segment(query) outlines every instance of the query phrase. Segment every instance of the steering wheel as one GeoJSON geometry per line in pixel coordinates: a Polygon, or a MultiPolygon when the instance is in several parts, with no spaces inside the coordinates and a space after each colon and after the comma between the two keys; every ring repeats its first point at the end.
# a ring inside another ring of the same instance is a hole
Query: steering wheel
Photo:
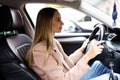
{"type": "Polygon", "coordinates": [[[103,24],[97,24],[93,27],[95,27],[89,38],[89,39],[91,42],[94,38],[97,32],[100,30],[100,33],[97,40],[99,41],[104,39],[103,38],[105,33],[105,28],[103,24]]]}
{"type": "MultiPolygon", "coordinates": [[[[104,48],[101,54],[98,55],[94,58],[90,60],[88,64],[90,65],[96,60],[98,60],[102,62],[102,64],[109,68],[110,68],[109,65],[110,61],[113,61],[114,63],[114,67],[113,68],[114,72],[119,73],[120,73],[120,41],[119,43],[120,39],[120,35],[116,36],[118,35],[115,35],[111,34],[111,35],[108,35],[108,37],[103,45],[104,45],[104,48]],[[109,40],[109,36],[110,36],[112,35],[112,37],[113,35],[112,40],[111,37],[110,38],[109,40]]],[[[94,44],[95,41],[98,41],[106,39],[104,38],[105,34],[105,30],[106,26],[103,24],[98,24],[96,25],[95,26],[95,27],[89,38],[90,42],[89,42],[87,47],[86,48],[84,52],[86,53],[92,44],[94,44]],[[97,38],[96,40],[96,35],[99,30],[99,34],[97,38]]]]}
{"type": "MultiPolygon", "coordinates": [[[[104,39],[105,31],[105,26],[102,24],[97,24],[93,27],[95,27],[90,36],[89,39],[90,40],[84,52],[85,54],[93,43],[94,45],[94,42],[99,41],[104,39]],[[99,30],[99,36],[97,38],[96,40],[96,36],[98,32],[99,30]]],[[[93,60],[97,60],[101,59],[101,56],[103,55],[99,55],[97,56],[91,60],[89,61],[89,65],[90,65],[95,61],[93,60]]]]}
{"type": "Polygon", "coordinates": [[[90,36],[89,37],[89,42],[87,47],[86,48],[84,52],[87,52],[89,48],[92,44],[93,43],[97,41],[103,40],[104,39],[105,31],[105,26],[102,24],[97,24],[93,27],[95,27],[90,36]],[[98,36],[96,40],[96,37],[95,37],[98,31],[99,31],[99,36],[98,36]]]}

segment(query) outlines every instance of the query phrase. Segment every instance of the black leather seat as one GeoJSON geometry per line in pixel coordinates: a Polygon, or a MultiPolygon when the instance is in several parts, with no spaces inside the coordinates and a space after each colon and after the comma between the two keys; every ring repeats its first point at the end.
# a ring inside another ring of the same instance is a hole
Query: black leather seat
{"type": "Polygon", "coordinates": [[[32,40],[25,34],[24,33],[24,23],[22,17],[20,13],[17,9],[11,7],[5,6],[1,6],[0,9],[0,80],[40,80],[40,78],[27,66],[25,58],[26,56],[26,54],[31,45],[32,40]]]}

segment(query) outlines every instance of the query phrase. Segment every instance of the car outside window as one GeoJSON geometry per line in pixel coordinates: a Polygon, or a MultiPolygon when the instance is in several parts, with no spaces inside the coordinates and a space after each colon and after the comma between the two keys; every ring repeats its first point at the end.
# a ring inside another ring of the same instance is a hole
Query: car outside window
{"type": "Polygon", "coordinates": [[[116,16],[114,15],[118,16],[116,18],[116,22],[117,20],[119,24],[120,22],[120,17],[119,13],[120,9],[120,0],[82,0],[89,4],[95,7],[108,15],[111,16],[112,19],[113,15],[116,16]]]}
{"type": "Polygon", "coordinates": [[[63,28],[61,32],[62,33],[85,33],[92,32],[93,28],[94,30],[94,26],[97,22],[98,23],[100,22],[95,19],[79,11],[75,10],[75,9],[60,5],[46,4],[37,4],[39,3],[35,4],[35,3],[33,4],[29,3],[28,5],[27,3],[25,7],[30,17],[33,22],[34,26],[36,25],[36,18],[39,10],[45,7],[53,7],[57,9],[58,9],[59,13],[60,12],[62,18],[63,24],[64,22],[63,28]]]}

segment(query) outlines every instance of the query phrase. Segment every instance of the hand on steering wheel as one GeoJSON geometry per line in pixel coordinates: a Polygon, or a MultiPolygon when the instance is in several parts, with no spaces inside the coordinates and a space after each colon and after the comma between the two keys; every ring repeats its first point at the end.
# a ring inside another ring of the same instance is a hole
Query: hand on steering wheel
{"type": "MultiPolygon", "coordinates": [[[[103,41],[105,33],[105,29],[104,25],[100,24],[96,24],[98,25],[95,25],[95,28],[91,34],[89,38],[89,42],[85,50],[84,51],[85,53],[90,52],[91,53],[92,52],[96,53],[92,55],[90,53],[91,58],[95,58],[93,57],[97,58],[95,57],[102,52],[103,48],[104,48],[102,44],[104,41],[103,41]],[[97,37],[95,37],[98,31],[99,31],[99,35],[97,39],[94,39],[97,37]],[[99,46],[99,44],[100,44],[100,45],[99,46]]],[[[91,59],[90,64],[93,62],[91,59]]]]}
{"type": "Polygon", "coordinates": [[[91,34],[89,38],[89,43],[87,45],[86,49],[83,51],[86,53],[90,47],[92,45],[94,44],[92,43],[103,40],[105,33],[105,29],[103,25],[102,24],[98,24],[94,26],[96,27],[95,28],[91,34]],[[96,38],[95,40],[95,36],[99,30],[100,33],[97,40],[96,38]]]}

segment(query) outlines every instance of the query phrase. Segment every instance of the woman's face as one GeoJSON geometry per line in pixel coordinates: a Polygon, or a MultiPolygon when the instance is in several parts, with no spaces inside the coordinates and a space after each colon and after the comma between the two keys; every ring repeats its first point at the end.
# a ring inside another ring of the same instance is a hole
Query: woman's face
{"type": "Polygon", "coordinates": [[[62,28],[63,23],[64,24],[61,20],[61,16],[59,12],[57,11],[55,11],[53,18],[53,24],[52,25],[54,33],[58,33],[61,32],[62,28]]]}

